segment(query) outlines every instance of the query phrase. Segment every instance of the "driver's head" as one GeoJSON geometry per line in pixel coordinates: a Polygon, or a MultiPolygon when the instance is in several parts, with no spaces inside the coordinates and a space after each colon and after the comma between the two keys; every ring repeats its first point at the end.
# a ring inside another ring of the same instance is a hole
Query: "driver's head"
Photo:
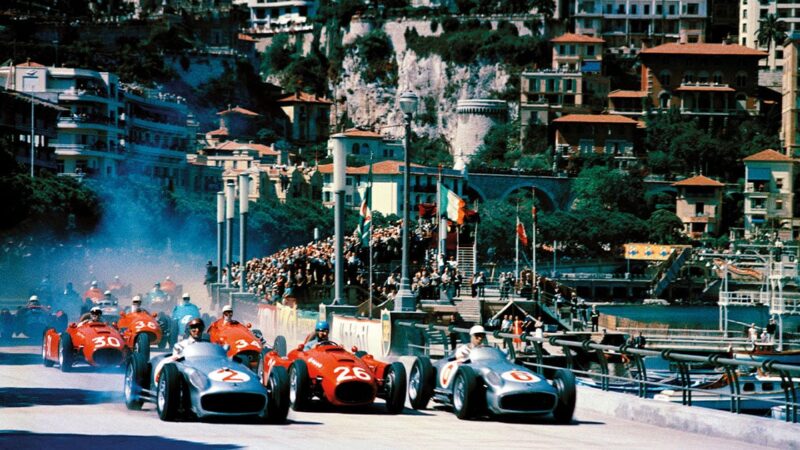
{"type": "Polygon", "coordinates": [[[137,295],[132,298],[132,308],[134,311],[138,311],[141,309],[142,301],[141,296],[137,295]]]}
{"type": "Polygon", "coordinates": [[[154,282],[154,289],[160,289],[161,285],[160,282],[156,282],[155,284],[154,282]]]}
{"type": "Polygon", "coordinates": [[[232,320],[233,314],[233,309],[231,305],[225,305],[222,310],[223,318],[226,322],[232,320]]]}
{"type": "Polygon", "coordinates": [[[33,295],[29,298],[28,305],[33,306],[35,306],[39,305],[39,299],[37,295],[33,295]]]}
{"type": "Polygon", "coordinates": [[[476,325],[470,328],[470,341],[473,346],[476,346],[484,344],[486,340],[486,333],[484,327],[476,325]]]}
{"type": "Polygon", "coordinates": [[[316,337],[318,341],[327,341],[329,336],[330,328],[328,322],[320,320],[316,323],[315,330],[316,337]]]}
{"type": "Polygon", "coordinates": [[[99,321],[102,315],[102,310],[98,307],[96,306],[90,309],[90,317],[92,321],[99,321]]]}
{"type": "Polygon", "coordinates": [[[190,295],[187,293],[183,293],[182,297],[182,301],[186,304],[188,304],[190,301],[190,295]]]}
{"type": "Polygon", "coordinates": [[[204,322],[200,318],[195,318],[188,323],[189,333],[192,338],[197,339],[201,337],[204,327],[204,322]]]}
{"type": "Polygon", "coordinates": [[[112,292],[110,290],[106,290],[104,293],[105,298],[110,299],[112,295],[112,292]]]}

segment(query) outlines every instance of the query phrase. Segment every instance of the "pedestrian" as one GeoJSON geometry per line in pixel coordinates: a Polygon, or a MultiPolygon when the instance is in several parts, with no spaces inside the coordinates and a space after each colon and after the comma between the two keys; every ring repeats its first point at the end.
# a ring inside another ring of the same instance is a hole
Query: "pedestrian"
{"type": "Polygon", "coordinates": [[[777,325],[774,317],[773,317],[771,318],[770,318],[768,323],[766,327],[766,331],[767,335],[766,338],[766,342],[770,343],[774,342],[774,338],[776,334],[777,329],[777,325]]]}
{"type": "Polygon", "coordinates": [[[592,328],[592,332],[597,332],[599,329],[599,315],[597,311],[595,306],[593,304],[592,309],[591,316],[590,316],[592,328]]]}
{"type": "Polygon", "coordinates": [[[756,343],[758,339],[758,334],[757,329],[755,325],[755,323],[751,323],[751,324],[748,330],[748,338],[751,343],[756,343]]]}

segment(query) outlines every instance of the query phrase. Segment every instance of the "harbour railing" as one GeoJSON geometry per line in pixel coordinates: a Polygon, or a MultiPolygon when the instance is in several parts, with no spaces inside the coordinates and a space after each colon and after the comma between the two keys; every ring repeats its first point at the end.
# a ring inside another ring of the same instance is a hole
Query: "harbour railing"
{"type": "MultiPolygon", "coordinates": [[[[659,388],[680,391],[680,403],[687,406],[693,406],[693,396],[710,392],[696,387],[698,374],[693,374],[692,369],[699,365],[713,367],[719,371],[719,377],[724,377],[730,392],[713,391],[715,395],[728,399],[730,403],[729,410],[734,413],[742,413],[742,403],[753,395],[740,379],[741,373],[760,372],[777,375],[783,395],[783,401],[759,397],[759,402],[785,407],[785,421],[797,423],[799,408],[797,390],[800,379],[800,366],[780,363],[774,360],[766,360],[762,362],[733,359],[720,354],[703,356],[681,353],[668,349],[658,351],[639,348],[626,344],[617,346],[595,343],[586,334],[574,335],[561,334],[539,337],[525,333],[514,334],[495,331],[488,334],[501,341],[509,353],[509,358],[542,373],[546,370],[565,368],[577,375],[599,379],[598,387],[606,391],[612,390],[612,383],[622,383],[633,388],[630,392],[644,398],[659,388]],[[664,378],[649,377],[644,361],[648,357],[659,358],[668,365],[678,368],[672,383],[663,382],[664,378]],[[552,364],[544,348],[546,344],[563,349],[563,365],[552,364]],[[593,357],[597,371],[576,367],[576,361],[580,355],[593,357]],[[630,375],[610,374],[609,362],[622,361],[629,369],[630,375]],[[515,342],[524,344],[528,351],[519,354],[515,349],[515,342]]],[[[431,351],[431,346],[443,346],[441,353],[447,355],[455,349],[447,349],[448,342],[453,347],[457,338],[468,336],[469,330],[451,325],[435,325],[400,320],[393,325],[418,330],[417,337],[424,341],[420,344],[408,340],[408,348],[398,349],[406,354],[436,354],[440,351],[431,351]],[[454,339],[442,339],[441,337],[454,335],[454,339]]],[[[707,379],[709,374],[704,374],[702,378],[707,379]]]]}

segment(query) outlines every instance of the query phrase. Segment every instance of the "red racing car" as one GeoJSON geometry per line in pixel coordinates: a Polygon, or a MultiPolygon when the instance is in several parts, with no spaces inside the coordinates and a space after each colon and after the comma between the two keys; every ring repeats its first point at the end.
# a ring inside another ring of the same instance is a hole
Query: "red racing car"
{"type": "Polygon", "coordinates": [[[82,360],[92,366],[99,367],[119,366],[124,364],[129,352],[124,340],[116,328],[103,322],[84,321],[80,323],[71,323],[65,332],[60,334],[51,328],[47,329],[44,335],[42,347],[42,358],[44,367],[50,367],[57,363],[59,364],[62,372],[69,372],[74,364],[82,360]]]}
{"type": "Polygon", "coordinates": [[[251,330],[251,323],[246,325],[234,320],[226,325],[222,320],[218,320],[209,327],[208,332],[211,342],[227,347],[227,353],[230,358],[234,358],[255,371],[257,368],[263,349],[263,342],[260,331],[256,330],[251,330]]]}
{"type": "Polygon", "coordinates": [[[163,339],[161,327],[156,320],[157,313],[150,314],[145,312],[138,312],[130,313],[120,312],[120,318],[117,324],[125,343],[127,347],[143,354],[145,360],[149,360],[150,356],[150,344],[159,345],[163,339]]]}
{"type": "MultiPolygon", "coordinates": [[[[314,398],[318,398],[332,405],[339,406],[361,406],[372,404],[377,397],[385,399],[388,412],[396,415],[404,410],[406,390],[406,371],[401,362],[386,363],[375,360],[372,355],[352,349],[360,356],[347,351],[341,346],[331,341],[318,342],[312,349],[304,350],[303,343],[283,357],[275,349],[264,355],[264,379],[268,379],[269,371],[275,366],[287,368],[289,374],[290,400],[293,409],[299,411],[307,409],[314,398]]],[[[279,335],[278,340],[284,340],[279,335]]]]}

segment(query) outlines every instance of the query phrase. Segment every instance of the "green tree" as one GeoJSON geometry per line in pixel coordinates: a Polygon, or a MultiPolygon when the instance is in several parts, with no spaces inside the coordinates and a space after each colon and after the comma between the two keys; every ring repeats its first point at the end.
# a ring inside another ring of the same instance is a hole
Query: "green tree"
{"type": "MultiPolygon", "coordinates": [[[[769,14],[764,18],[759,20],[759,27],[756,32],[756,36],[758,43],[766,46],[770,54],[774,56],[776,46],[783,43],[786,38],[786,33],[787,27],[785,22],[776,14],[769,14]]],[[[773,57],[772,63],[770,65],[770,70],[775,70],[776,58],[773,57]]]]}
{"type": "Polygon", "coordinates": [[[686,237],[683,233],[684,225],[678,216],[671,212],[663,209],[660,209],[653,212],[647,220],[648,237],[650,242],[662,244],[676,244],[686,242],[686,237]]]}
{"type": "Polygon", "coordinates": [[[638,215],[644,213],[644,192],[643,181],[641,177],[630,173],[601,166],[594,166],[581,171],[573,186],[573,191],[577,199],[578,209],[599,209],[609,211],[616,211],[638,215]]]}
{"type": "Polygon", "coordinates": [[[449,168],[453,166],[453,158],[447,141],[443,137],[433,138],[423,137],[415,135],[411,142],[411,147],[410,158],[411,162],[428,166],[435,167],[441,164],[444,168],[449,168]]]}

